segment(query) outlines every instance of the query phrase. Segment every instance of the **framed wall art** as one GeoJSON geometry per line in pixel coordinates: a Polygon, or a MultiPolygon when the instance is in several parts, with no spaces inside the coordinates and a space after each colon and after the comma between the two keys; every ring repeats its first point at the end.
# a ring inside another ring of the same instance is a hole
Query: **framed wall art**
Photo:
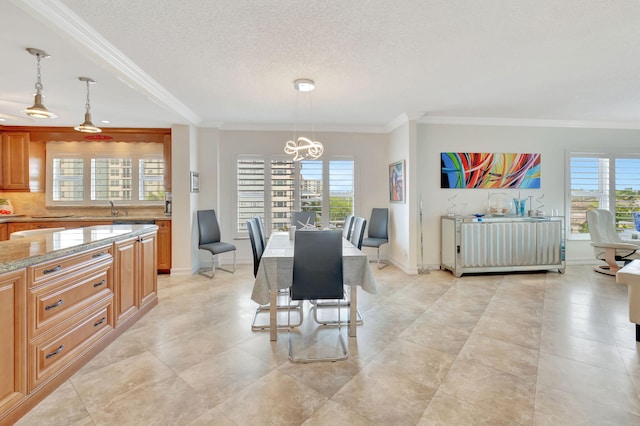
{"type": "Polygon", "coordinates": [[[503,188],[539,189],[541,176],[541,155],[537,153],[477,153],[455,152],[441,152],[441,188],[483,188],[488,189],[503,188]]]}
{"type": "Polygon", "coordinates": [[[400,161],[389,164],[389,201],[392,202],[405,203],[405,160],[400,161]]]}

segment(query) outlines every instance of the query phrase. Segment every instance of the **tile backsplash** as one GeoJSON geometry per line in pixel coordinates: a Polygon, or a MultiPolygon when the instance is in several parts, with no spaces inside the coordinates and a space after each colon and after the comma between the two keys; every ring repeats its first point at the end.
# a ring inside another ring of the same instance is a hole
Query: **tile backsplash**
{"type": "MultiPolygon", "coordinates": [[[[14,213],[28,216],[59,215],[67,214],[89,216],[108,216],[112,213],[107,201],[104,207],[59,207],[47,208],[45,205],[45,193],[41,192],[0,192],[0,198],[6,198],[10,200],[14,208],[14,213]]],[[[118,210],[121,216],[155,216],[163,214],[164,208],[160,206],[156,207],[128,207],[120,206],[115,201],[115,206],[118,210]]]]}

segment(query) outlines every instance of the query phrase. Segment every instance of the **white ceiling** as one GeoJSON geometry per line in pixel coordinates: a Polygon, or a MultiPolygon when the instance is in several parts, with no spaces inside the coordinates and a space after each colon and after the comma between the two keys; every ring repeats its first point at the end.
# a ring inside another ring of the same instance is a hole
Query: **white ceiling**
{"type": "Polygon", "coordinates": [[[298,121],[313,121],[317,130],[384,131],[401,116],[447,120],[501,119],[599,123],[616,127],[640,127],[640,0],[188,0],[0,0],[0,117],[3,125],[71,126],[81,123],[84,113],[85,85],[76,78],[88,75],[99,82],[90,88],[93,122],[103,127],[169,127],[173,124],[191,124],[204,127],[277,129],[291,128],[295,118],[296,93],[291,82],[300,76],[315,79],[312,120],[302,100],[298,121]],[[20,111],[33,103],[36,59],[25,51],[28,46],[46,50],[52,57],[41,62],[46,107],[60,116],[53,120],[30,120],[20,111]]]}

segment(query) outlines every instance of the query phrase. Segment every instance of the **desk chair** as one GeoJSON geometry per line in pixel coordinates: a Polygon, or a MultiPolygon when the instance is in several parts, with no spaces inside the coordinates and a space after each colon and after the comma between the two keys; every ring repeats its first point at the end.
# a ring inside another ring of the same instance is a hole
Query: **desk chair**
{"type": "Polygon", "coordinates": [[[367,234],[367,238],[364,238],[362,242],[362,246],[367,247],[375,247],[377,250],[377,264],[379,270],[389,265],[385,262],[382,262],[384,266],[381,266],[380,255],[380,246],[384,244],[388,243],[388,208],[373,208],[372,211],[367,234]]]}
{"type": "MultiPolygon", "coordinates": [[[[254,269],[254,276],[256,278],[260,262],[266,246],[263,243],[260,237],[260,232],[259,217],[255,217],[246,222],[252,248],[254,269]]],[[[252,331],[262,331],[270,329],[269,323],[263,324],[257,324],[256,322],[259,314],[263,312],[270,312],[270,304],[259,305],[255,311],[252,323],[252,331]]],[[[303,317],[302,306],[301,302],[295,302],[291,307],[298,311],[300,318],[299,322],[292,326],[298,326],[302,324],[303,317]]],[[[287,301],[289,298],[289,294],[288,289],[278,291],[278,297],[286,297],[287,301]]],[[[277,308],[280,310],[289,309],[289,305],[285,302],[283,305],[278,304],[277,308]]],[[[289,327],[284,325],[277,328],[289,327]]]]}
{"type": "Polygon", "coordinates": [[[311,226],[315,228],[316,218],[316,211],[294,211],[291,215],[291,226],[296,226],[297,230],[299,230],[305,226],[311,226]]]}
{"type": "MultiPolygon", "coordinates": [[[[215,275],[216,267],[216,260],[218,255],[227,252],[233,252],[233,270],[229,270],[218,267],[218,268],[227,272],[234,273],[236,268],[236,246],[230,243],[220,242],[221,236],[220,229],[215,210],[201,210],[197,211],[197,219],[199,234],[199,238],[198,249],[210,252],[212,256],[212,279],[215,275]]],[[[201,274],[207,276],[206,274],[201,274]]]]}
{"type": "Polygon", "coordinates": [[[601,273],[615,276],[617,272],[621,267],[618,262],[628,263],[632,260],[636,259],[640,259],[640,246],[630,241],[624,241],[617,232],[615,226],[615,221],[611,212],[603,209],[594,209],[586,212],[589,231],[596,258],[605,262],[608,265],[595,266],[594,270],[601,273]]]}
{"type": "MultiPolygon", "coordinates": [[[[342,299],[343,291],[342,233],[338,230],[331,231],[303,232],[296,233],[294,249],[293,270],[293,279],[291,289],[291,300],[307,300],[342,299]]],[[[338,302],[338,334],[341,351],[339,355],[328,357],[316,357],[302,358],[294,355],[292,347],[291,327],[289,327],[289,361],[296,363],[328,361],[335,361],[347,359],[348,353],[344,339],[341,332],[340,306],[338,302]]]]}

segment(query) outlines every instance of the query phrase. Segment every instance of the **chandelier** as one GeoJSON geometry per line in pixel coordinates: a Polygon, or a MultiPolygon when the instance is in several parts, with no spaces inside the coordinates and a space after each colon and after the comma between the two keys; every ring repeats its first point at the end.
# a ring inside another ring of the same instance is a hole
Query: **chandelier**
{"type": "Polygon", "coordinates": [[[298,161],[306,159],[316,160],[323,154],[324,148],[321,142],[315,140],[315,134],[312,121],[312,134],[311,139],[304,137],[296,137],[298,106],[300,93],[308,93],[310,110],[312,113],[312,105],[310,92],[314,90],[315,84],[313,80],[307,79],[297,79],[293,82],[295,90],[298,92],[296,99],[296,119],[294,125],[294,132],[293,139],[286,142],[284,152],[289,155],[294,155],[293,161],[298,161]]]}

